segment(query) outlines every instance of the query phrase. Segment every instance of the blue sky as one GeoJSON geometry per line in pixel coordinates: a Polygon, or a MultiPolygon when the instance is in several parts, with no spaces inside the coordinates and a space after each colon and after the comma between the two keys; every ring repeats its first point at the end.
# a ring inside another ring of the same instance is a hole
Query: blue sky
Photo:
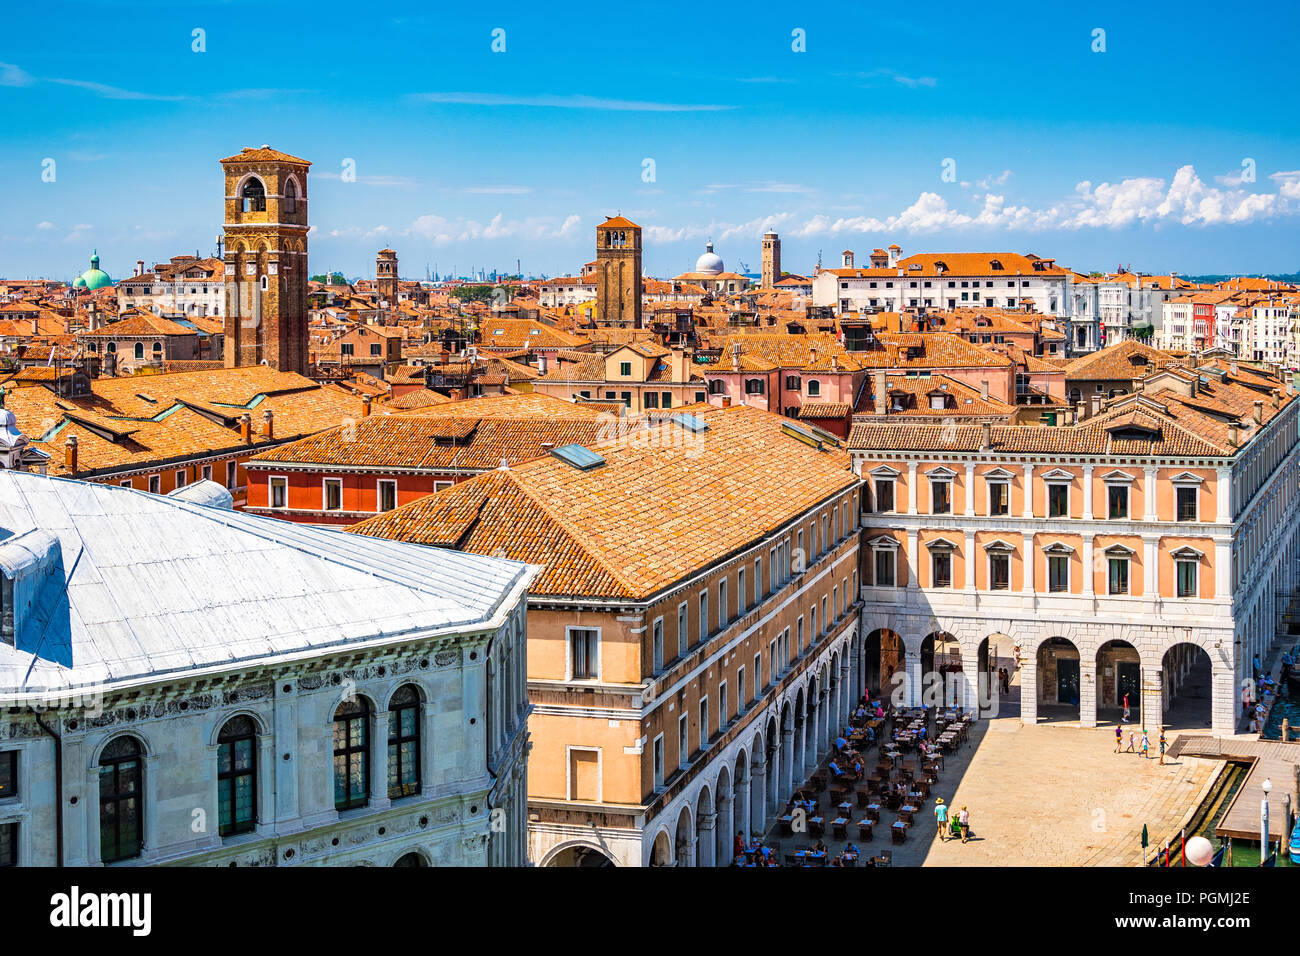
{"type": "Polygon", "coordinates": [[[93,246],[116,279],[137,261],[212,250],[222,214],[219,158],[264,143],[311,160],[311,269],[369,275],[377,248],[395,247],[405,276],[483,266],[550,275],[574,271],[592,256],[595,224],[618,211],[646,227],[646,271],[665,276],[689,269],[709,237],[730,268],[759,267],[759,236],[768,225],[782,233],[784,268],[809,274],[818,260],[897,242],[908,251],[1032,251],[1083,271],[1126,265],[1158,273],[1300,271],[1300,131],[1294,51],[1300,13],[1292,3],[1137,5],[1001,4],[899,5],[853,2],[723,6],[704,4],[463,4],[450,11],[423,4],[279,4],[266,0],[146,1],[14,6],[0,47],[0,174],[8,185],[0,226],[0,275],[70,277],[83,269],[93,246]],[[205,52],[193,52],[193,30],[205,30],[205,52]],[[505,53],[491,50],[495,29],[504,29],[505,53]],[[44,160],[54,159],[55,181],[42,182],[44,160]],[[806,51],[794,52],[794,30],[805,31],[806,51]],[[340,175],[347,159],[355,160],[356,182],[340,175]]]}

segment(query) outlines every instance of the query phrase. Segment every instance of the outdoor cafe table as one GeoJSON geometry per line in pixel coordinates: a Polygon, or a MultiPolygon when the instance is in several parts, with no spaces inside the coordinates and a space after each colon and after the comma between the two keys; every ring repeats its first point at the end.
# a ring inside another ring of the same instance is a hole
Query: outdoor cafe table
{"type": "Polygon", "coordinates": [[[802,850],[795,852],[794,856],[799,865],[803,865],[824,864],[826,857],[826,853],[822,851],[802,850]]]}
{"type": "Polygon", "coordinates": [[[840,812],[840,816],[848,817],[851,813],[853,808],[853,803],[847,800],[838,804],[838,809],[840,812]]]}
{"type": "Polygon", "coordinates": [[[893,842],[900,843],[905,841],[907,829],[907,824],[901,820],[894,822],[891,826],[891,833],[893,842]]]}
{"type": "Polygon", "coordinates": [[[871,803],[866,808],[866,815],[868,819],[874,822],[878,822],[880,817],[881,805],[880,803],[871,803]]]}
{"type": "Polygon", "coordinates": [[[907,804],[900,807],[899,813],[902,820],[907,823],[912,823],[914,815],[918,809],[917,805],[907,804]]]}

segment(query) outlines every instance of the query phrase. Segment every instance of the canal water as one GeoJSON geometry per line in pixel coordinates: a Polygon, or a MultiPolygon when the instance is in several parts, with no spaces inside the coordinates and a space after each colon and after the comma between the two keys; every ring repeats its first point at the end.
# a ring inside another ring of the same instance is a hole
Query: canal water
{"type": "MultiPolygon", "coordinates": [[[[1247,776],[1248,768],[1239,764],[1230,764],[1224,771],[1228,776],[1227,785],[1215,802],[1212,812],[1194,834],[1208,838],[1216,851],[1226,842],[1215,835],[1215,830],[1247,776]]],[[[1289,833],[1281,832],[1286,825],[1280,800],[1270,800],[1270,841],[1275,848],[1279,834],[1283,837],[1283,851],[1279,854],[1275,866],[1286,867],[1295,865],[1286,852],[1286,845],[1289,841],[1289,833]]],[[[1231,851],[1231,865],[1235,867],[1258,867],[1261,859],[1259,840],[1248,841],[1233,839],[1231,851]]],[[[1171,846],[1171,866],[1182,866],[1180,849],[1171,846]]],[[[1230,865],[1225,855],[1224,866],[1230,865]]],[[[1292,717],[1292,723],[1296,724],[1297,718],[1292,717]]]]}

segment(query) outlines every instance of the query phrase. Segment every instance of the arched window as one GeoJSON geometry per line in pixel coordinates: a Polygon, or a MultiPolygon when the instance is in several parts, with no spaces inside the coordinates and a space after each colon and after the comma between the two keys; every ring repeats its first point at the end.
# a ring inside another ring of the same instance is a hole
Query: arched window
{"type": "Polygon", "coordinates": [[[752,379],[744,381],[744,389],[746,394],[752,394],[761,395],[765,393],[765,382],[761,379],[752,379]]]}
{"type": "Polygon", "coordinates": [[[405,685],[395,693],[389,704],[388,766],[388,795],[391,800],[417,794],[420,790],[420,695],[412,685],[405,685]]]}
{"type": "Polygon", "coordinates": [[[223,837],[253,830],[256,824],[256,751],[257,745],[256,726],[250,717],[238,716],[226,722],[220,732],[218,740],[218,793],[219,833],[223,837]]]}
{"type": "Polygon", "coordinates": [[[106,347],[106,351],[110,353],[116,353],[117,349],[116,343],[110,341],[106,347]]]}
{"type": "Polygon", "coordinates": [[[162,357],[163,349],[161,342],[153,342],[152,349],[153,358],[158,359],[162,357]]]}
{"type": "Polygon", "coordinates": [[[1077,388],[1071,388],[1069,394],[1069,399],[1071,404],[1076,405],[1080,403],[1082,399],[1082,394],[1080,389],[1076,387],[1077,388]]]}
{"type": "Polygon", "coordinates": [[[243,212],[260,212],[266,210],[266,192],[263,184],[257,177],[251,177],[244,184],[241,194],[241,204],[243,212]]]}
{"type": "Polygon", "coordinates": [[[708,390],[710,394],[723,394],[724,390],[724,383],[720,380],[714,379],[709,381],[708,386],[708,390]]]}
{"type": "Polygon", "coordinates": [[[369,796],[369,769],[368,738],[370,710],[366,701],[360,697],[343,702],[335,712],[334,721],[334,788],[336,809],[344,810],[367,805],[369,796]]]}
{"type": "Polygon", "coordinates": [[[813,379],[807,383],[807,394],[810,396],[820,396],[820,384],[819,380],[813,379]]]}
{"type": "Polygon", "coordinates": [[[410,852],[399,857],[393,864],[394,867],[424,867],[427,865],[421,855],[415,852],[410,852]]]}
{"type": "Polygon", "coordinates": [[[142,342],[136,342],[134,348],[134,357],[137,359],[144,359],[144,347],[142,342]]]}
{"type": "Polygon", "coordinates": [[[144,750],[137,738],[125,736],[116,739],[106,747],[99,760],[99,804],[101,861],[107,863],[133,858],[141,854],[143,842],[144,787],[144,750]]]}
{"type": "Polygon", "coordinates": [[[285,213],[292,214],[296,212],[296,206],[298,195],[298,190],[295,182],[291,178],[286,184],[284,194],[284,200],[283,204],[285,213]]]}

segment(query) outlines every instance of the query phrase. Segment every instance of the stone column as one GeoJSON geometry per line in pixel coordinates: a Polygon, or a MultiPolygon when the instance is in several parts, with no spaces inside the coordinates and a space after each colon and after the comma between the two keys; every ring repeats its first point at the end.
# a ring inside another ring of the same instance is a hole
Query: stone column
{"type": "Polygon", "coordinates": [[[1164,681],[1162,669],[1143,666],[1141,670],[1141,693],[1142,699],[1141,718],[1144,727],[1149,731],[1162,725],[1164,697],[1163,688],[1164,681]]]}
{"type": "Polygon", "coordinates": [[[1094,542],[1091,533],[1085,533],[1082,538],[1083,550],[1082,564],[1083,578],[1083,596],[1090,599],[1095,596],[1094,542]]]}
{"type": "Polygon", "coordinates": [[[1025,532],[1022,536],[1022,572],[1023,576],[1022,591],[1027,601],[1027,606],[1032,606],[1035,592],[1035,567],[1036,557],[1034,543],[1034,536],[1032,532],[1025,532]]]}
{"type": "Polygon", "coordinates": [[[905,650],[905,665],[907,676],[905,706],[916,706],[920,704],[922,690],[921,679],[921,660],[919,650],[915,651],[905,650]]]}
{"type": "Polygon", "coordinates": [[[1156,485],[1157,487],[1156,475],[1157,469],[1153,467],[1144,467],[1143,493],[1144,497],[1144,521],[1151,522],[1158,522],[1156,485]]]}
{"type": "Polygon", "coordinates": [[[965,465],[965,505],[964,514],[970,516],[975,514],[975,462],[967,462],[965,465]]]}
{"type": "Polygon", "coordinates": [[[717,813],[702,814],[697,821],[697,833],[694,865],[701,867],[714,867],[716,863],[715,852],[716,847],[715,838],[715,830],[717,813]]]}
{"type": "Polygon", "coordinates": [[[906,552],[907,580],[906,587],[909,592],[914,592],[918,590],[919,586],[918,570],[919,564],[919,532],[913,528],[906,532],[906,552]]]}
{"type": "Polygon", "coordinates": [[[1034,517],[1033,502],[1033,472],[1035,466],[1031,463],[1024,464],[1024,502],[1023,517],[1030,518],[1034,517]]]}
{"type": "Polygon", "coordinates": [[[1157,548],[1158,540],[1154,537],[1145,537],[1144,542],[1143,573],[1143,592],[1146,597],[1154,600],[1159,598],[1159,566],[1157,548]]]}
{"type": "Polygon", "coordinates": [[[734,837],[733,797],[728,795],[720,795],[718,800],[715,859],[714,866],[725,866],[730,862],[734,837]]]}
{"type": "Polygon", "coordinates": [[[849,657],[846,653],[841,660],[841,705],[837,730],[848,726],[856,698],[850,678],[850,662],[849,657]]]}
{"type": "MultiPolygon", "coordinates": [[[[736,782],[736,792],[735,797],[740,811],[741,829],[748,832],[752,824],[751,819],[751,790],[752,774],[748,765],[742,768],[745,775],[743,780],[736,782]]],[[[733,831],[733,840],[735,835],[733,831]]]]}
{"type": "MultiPolygon", "coordinates": [[[[979,670],[978,647],[972,649],[962,644],[962,665],[963,669],[962,696],[961,706],[965,710],[974,710],[979,717],[982,713],[982,702],[979,695],[979,670]]],[[[998,695],[992,694],[994,700],[998,695]]]]}
{"type": "Polygon", "coordinates": [[[390,804],[388,793],[388,748],[389,714],[387,710],[372,712],[370,719],[370,773],[369,777],[370,791],[368,806],[373,809],[387,808],[390,804]]]}
{"type": "Polygon", "coordinates": [[[917,514],[917,462],[913,461],[907,462],[908,472],[908,476],[907,480],[908,488],[907,514],[913,515],[917,514]]]}
{"type": "Polygon", "coordinates": [[[1211,693],[1211,708],[1212,730],[1216,735],[1229,736],[1235,732],[1236,714],[1240,705],[1238,698],[1239,693],[1232,669],[1215,660],[1212,664],[1211,693]]]}
{"type": "Polygon", "coordinates": [[[1080,724],[1084,727],[1097,727],[1097,659],[1095,654],[1086,658],[1081,649],[1080,656],[1080,695],[1079,706],[1080,724]]]}
{"type": "Polygon", "coordinates": [[[1094,465],[1085,465],[1083,468],[1083,520],[1094,520],[1093,501],[1093,481],[1094,465]]]}
{"type": "Polygon", "coordinates": [[[1038,680],[1037,667],[1037,651],[1027,652],[1022,648],[1021,654],[1024,658],[1019,669],[1021,688],[1020,692],[1021,702],[1021,713],[1022,723],[1029,724],[1036,723],[1037,715],[1038,680]]]}
{"type": "Polygon", "coordinates": [[[973,531],[967,531],[965,535],[964,560],[965,565],[966,591],[973,593],[976,589],[976,552],[975,535],[973,531]]]}
{"type": "Polygon", "coordinates": [[[760,753],[753,756],[750,772],[750,780],[748,805],[750,810],[749,823],[751,837],[760,836],[765,832],[767,798],[766,775],[766,761],[765,754],[760,753]]]}

